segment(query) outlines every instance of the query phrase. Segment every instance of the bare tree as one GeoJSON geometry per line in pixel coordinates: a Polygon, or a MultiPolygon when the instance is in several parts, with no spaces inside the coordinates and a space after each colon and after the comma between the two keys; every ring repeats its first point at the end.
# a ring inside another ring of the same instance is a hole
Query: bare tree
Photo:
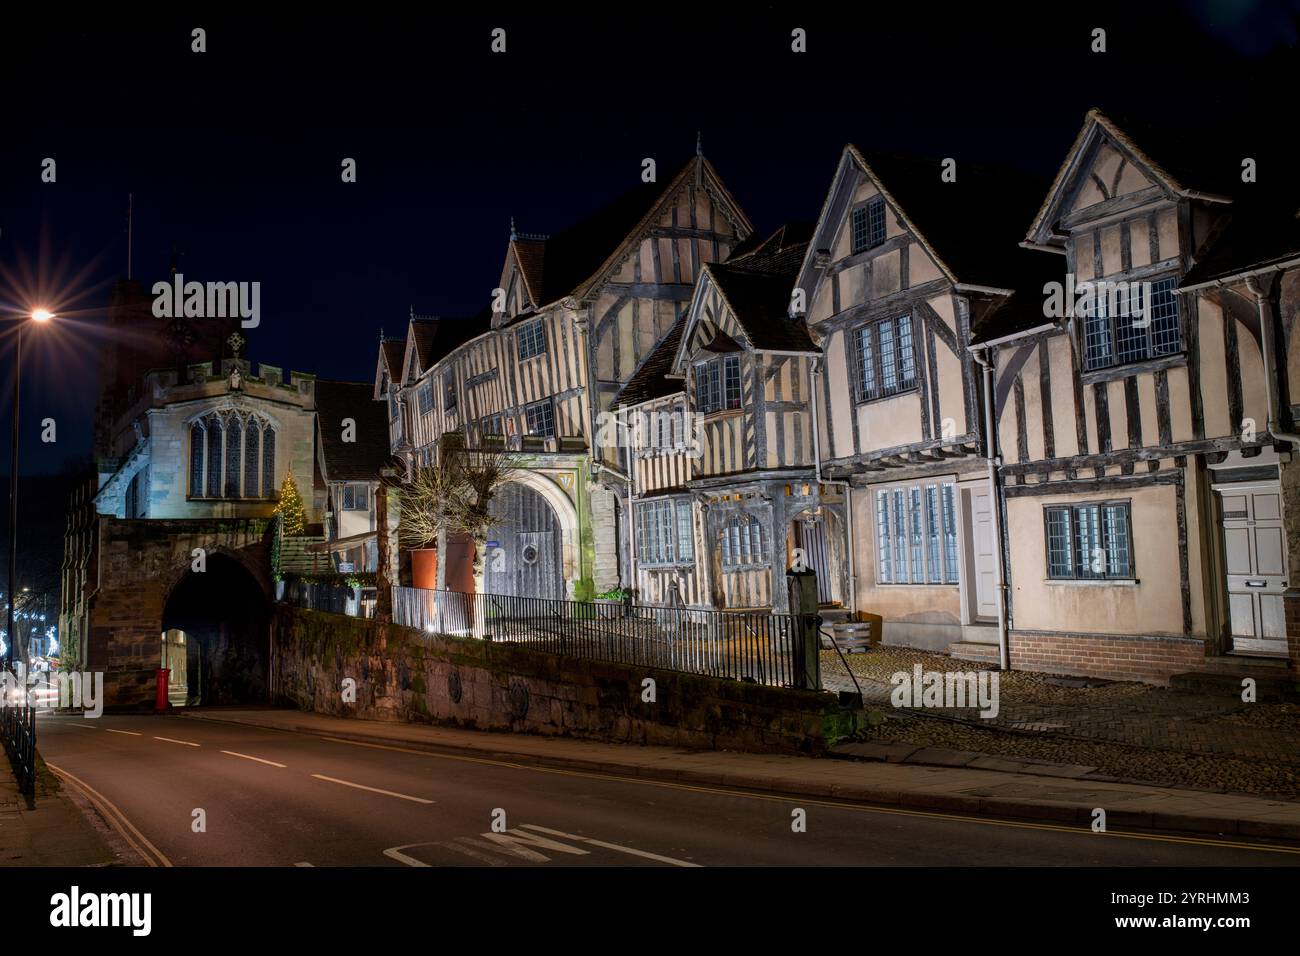
{"type": "Polygon", "coordinates": [[[499,521],[491,513],[491,503],[500,487],[512,477],[517,468],[516,457],[499,449],[472,449],[451,446],[440,448],[436,465],[417,469],[410,481],[401,486],[399,540],[405,548],[438,547],[438,586],[445,585],[447,540],[451,535],[465,535],[473,540],[475,548],[473,566],[476,592],[482,592],[483,564],[488,531],[499,521]]]}

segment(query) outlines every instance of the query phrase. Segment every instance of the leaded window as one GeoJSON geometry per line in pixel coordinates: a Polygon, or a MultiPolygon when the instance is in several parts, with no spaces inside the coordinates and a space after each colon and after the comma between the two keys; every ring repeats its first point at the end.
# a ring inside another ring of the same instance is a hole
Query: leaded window
{"type": "Polygon", "coordinates": [[[524,360],[546,352],[546,341],[543,320],[537,319],[520,326],[516,332],[518,355],[520,360],[524,360]]]}
{"type": "Polygon", "coordinates": [[[722,566],[727,569],[744,569],[749,567],[767,564],[770,559],[769,544],[761,522],[751,514],[737,513],[727,518],[722,531],[722,566]]]}
{"type": "Polygon", "coordinates": [[[1128,579],[1134,577],[1131,537],[1131,515],[1129,502],[1101,502],[1066,506],[1050,506],[1045,509],[1046,533],[1049,577],[1055,579],[1128,579]]]}
{"type": "Polygon", "coordinates": [[[876,509],[877,580],[881,583],[906,584],[956,584],[959,580],[958,552],[955,507],[955,486],[950,482],[930,482],[876,490],[876,509]]]}
{"type": "Polygon", "coordinates": [[[209,413],[190,425],[189,497],[201,499],[265,499],[275,495],[275,429],[259,416],[231,410],[209,413]]]}
{"type": "Polygon", "coordinates": [[[858,401],[867,401],[912,390],[917,386],[913,338],[912,319],[908,315],[871,322],[856,329],[854,333],[858,401]]]}
{"type": "Polygon", "coordinates": [[[554,410],[550,399],[528,405],[525,408],[527,431],[530,436],[553,437],[555,433],[554,410]]]}
{"type": "Polygon", "coordinates": [[[1182,349],[1175,276],[1152,282],[1130,281],[1097,281],[1081,304],[1084,360],[1087,371],[1129,364],[1179,353],[1182,349]]]}
{"type": "Polygon", "coordinates": [[[696,406],[698,411],[705,414],[726,409],[737,409],[741,407],[742,396],[740,355],[729,355],[698,363],[695,367],[696,383],[696,406]]]}
{"type": "Polygon", "coordinates": [[[857,253],[881,244],[886,239],[885,218],[885,205],[883,197],[878,196],[855,208],[852,215],[852,252],[857,253]]]}
{"type": "Polygon", "coordinates": [[[638,561],[644,566],[666,565],[688,563],[693,559],[693,542],[691,504],[688,499],[666,498],[636,503],[638,561]]]}

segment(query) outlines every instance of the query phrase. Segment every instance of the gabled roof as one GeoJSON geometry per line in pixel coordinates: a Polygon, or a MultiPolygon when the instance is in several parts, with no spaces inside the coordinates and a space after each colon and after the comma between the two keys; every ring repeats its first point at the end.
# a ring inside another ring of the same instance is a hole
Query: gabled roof
{"type": "Polygon", "coordinates": [[[667,377],[670,372],[686,326],[687,314],[684,310],[658,344],[642,362],[627,383],[615,396],[611,406],[635,405],[658,398],[664,397],[683,391],[684,385],[682,380],[667,377]]]}
{"type": "Polygon", "coordinates": [[[1218,280],[1240,276],[1258,269],[1290,262],[1300,257],[1300,212],[1291,212],[1292,207],[1271,204],[1266,208],[1262,206],[1236,209],[1231,222],[1203,257],[1183,278],[1180,287],[1186,289],[1218,280]]]}
{"type": "Polygon", "coordinates": [[[756,350],[818,352],[801,320],[792,320],[789,315],[791,296],[812,230],[809,223],[781,226],[766,238],[754,244],[751,250],[741,249],[724,263],[708,263],[703,269],[712,278],[752,347],[756,350]]]}
{"type": "Polygon", "coordinates": [[[322,472],[327,481],[362,480],[379,480],[381,469],[392,460],[385,402],[374,400],[372,386],[366,383],[318,380],[315,387],[316,420],[322,472]],[[355,422],[355,441],[343,442],[343,420],[350,418],[355,422]]]}
{"type": "Polygon", "coordinates": [[[739,205],[729,193],[710,162],[697,154],[680,166],[669,180],[642,184],[570,227],[545,239],[512,239],[511,246],[535,309],[540,309],[569,296],[579,297],[600,279],[624,257],[626,246],[660,215],[662,205],[689,178],[697,176],[724,199],[747,230],[751,228],[739,205]]]}
{"type": "Polygon", "coordinates": [[[381,339],[378,354],[373,388],[373,397],[377,399],[382,397],[381,392],[381,382],[385,373],[390,381],[401,384],[403,379],[403,364],[405,357],[406,339],[388,339],[381,339]]]}
{"type": "MultiPolygon", "coordinates": [[[[1193,133],[1129,116],[1110,115],[1094,107],[1086,114],[1084,123],[1031,222],[1026,238],[1029,242],[1041,242],[1044,234],[1060,216],[1059,211],[1067,196],[1072,177],[1087,160],[1099,138],[1107,138],[1171,195],[1225,202],[1230,200],[1240,182],[1240,157],[1234,159],[1215,145],[1222,139],[1203,130],[1193,133]]],[[[1240,135],[1235,135],[1231,140],[1240,144],[1240,135]]]]}
{"type": "Polygon", "coordinates": [[[414,349],[417,375],[422,374],[461,345],[490,330],[491,307],[486,307],[476,315],[468,318],[457,318],[430,316],[418,316],[412,312],[406,348],[408,353],[414,349]]]}
{"type": "Polygon", "coordinates": [[[942,181],[943,160],[861,149],[852,145],[848,147],[895,211],[954,283],[1014,289],[1021,271],[1018,263],[1007,252],[1020,244],[1025,217],[1037,206],[1046,184],[1040,177],[1007,167],[958,162],[955,182],[942,181]]]}

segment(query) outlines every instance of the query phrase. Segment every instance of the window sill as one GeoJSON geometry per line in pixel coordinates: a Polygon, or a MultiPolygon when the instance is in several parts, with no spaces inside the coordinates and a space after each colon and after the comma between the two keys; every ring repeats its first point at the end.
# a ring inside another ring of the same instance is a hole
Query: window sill
{"type": "Polygon", "coordinates": [[[668,563],[653,563],[639,562],[640,569],[647,571],[683,571],[693,569],[695,566],[694,561],[687,561],[668,563]]]}
{"type": "Polygon", "coordinates": [[[1056,578],[1048,578],[1043,581],[1050,585],[1094,587],[1106,587],[1110,586],[1133,587],[1140,585],[1140,579],[1134,578],[1100,578],[1094,579],[1082,578],[1078,579],[1056,578]]]}
{"type": "Polygon", "coordinates": [[[1087,385],[1125,379],[1135,374],[1150,373],[1171,368],[1184,367],[1187,363],[1187,356],[1184,351],[1175,354],[1092,370],[1080,371],[1080,384],[1087,385]]]}
{"type": "Polygon", "coordinates": [[[743,407],[717,409],[710,411],[698,413],[706,420],[741,415],[744,411],[743,407]]]}
{"type": "Polygon", "coordinates": [[[901,397],[918,393],[920,388],[917,384],[885,395],[865,398],[859,397],[855,397],[855,405],[862,406],[877,404],[901,397]]]}
{"type": "Polygon", "coordinates": [[[880,587],[921,588],[929,587],[932,588],[955,588],[960,587],[959,582],[880,582],[878,581],[874,583],[880,587]]]}

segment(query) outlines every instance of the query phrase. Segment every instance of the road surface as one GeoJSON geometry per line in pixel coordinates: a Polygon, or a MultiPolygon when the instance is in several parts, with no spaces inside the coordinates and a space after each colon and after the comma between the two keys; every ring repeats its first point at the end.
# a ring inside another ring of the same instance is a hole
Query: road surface
{"type": "Polygon", "coordinates": [[[1019,865],[1119,866],[1300,865],[1300,848],[1181,835],[1098,833],[1068,827],[871,806],[823,798],[807,798],[512,764],[505,761],[170,716],[41,717],[38,728],[39,750],[48,764],[111,821],[128,863],[158,866],[712,866],[992,866],[1019,865]]]}

